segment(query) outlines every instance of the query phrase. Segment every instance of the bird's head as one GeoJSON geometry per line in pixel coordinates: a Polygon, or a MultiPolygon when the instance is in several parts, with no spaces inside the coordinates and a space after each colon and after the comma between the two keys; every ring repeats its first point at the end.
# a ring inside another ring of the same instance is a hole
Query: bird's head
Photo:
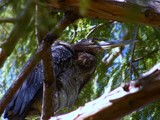
{"type": "Polygon", "coordinates": [[[78,42],[74,45],[74,49],[75,51],[79,51],[88,52],[94,55],[95,55],[100,52],[100,51],[109,49],[120,46],[125,46],[123,45],[130,44],[136,42],[136,40],[132,40],[118,41],[107,41],[96,38],[91,38],[89,39],[84,39],[78,42]]]}

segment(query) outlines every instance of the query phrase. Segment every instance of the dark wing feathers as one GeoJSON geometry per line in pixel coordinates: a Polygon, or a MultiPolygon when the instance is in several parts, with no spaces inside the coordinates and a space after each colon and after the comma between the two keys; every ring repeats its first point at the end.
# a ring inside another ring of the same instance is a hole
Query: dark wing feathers
{"type": "MultiPolygon", "coordinates": [[[[36,99],[35,97],[38,91],[38,90],[42,89],[43,85],[42,84],[44,78],[43,73],[43,67],[41,61],[33,70],[27,78],[20,89],[17,92],[14,96],[12,100],[5,110],[4,115],[5,118],[10,118],[10,120],[12,120],[12,117],[17,115],[22,116],[22,115],[31,103],[32,101],[36,99]]],[[[54,67],[56,76],[60,73],[63,67],[66,63],[65,62],[73,55],[71,51],[64,46],[62,45],[52,45],[52,54],[54,62],[54,67]]]]}
{"type": "MultiPolygon", "coordinates": [[[[27,78],[25,82],[24,82],[22,86],[15,95],[13,100],[11,102],[8,107],[7,107],[9,111],[13,111],[15,115],[16,114],[21,115],[24,111],[25,109],[30,103],[37,92],[42,86],[43,74],[39,69],[41,69],[43,68],[38,65],[39,67],[36,66],[35,68],[27,78]],[[14,109],[11,109],[12,108],[14,109]]],[[[4,112],[7,113],[7,112],[8,111],[4,112]]]]}
{"type": "MultiPolygon", "coordinates": [[[[21,98],[19,95],[19,103],[20,101],[22,102],[21,106],[18,107],[20,108],[19,115],[23,113],[25,108],[27,107],[35,96],[38,90],[42,87],[42,82],[44,78],[43,75],[43,73],[39,70],[43,68],[42,67],[38,68],[40,67],[36,67],[29,77],[26,82],[28,82],[27,84],[23,84],[21,92],[22,92],[23,96],[21,98]],[[33,83],[31,83],[31,80],[33,80],[33,83]]],[[[18,101],[17,99],[17,104],[19,104],[18,101]]]]}

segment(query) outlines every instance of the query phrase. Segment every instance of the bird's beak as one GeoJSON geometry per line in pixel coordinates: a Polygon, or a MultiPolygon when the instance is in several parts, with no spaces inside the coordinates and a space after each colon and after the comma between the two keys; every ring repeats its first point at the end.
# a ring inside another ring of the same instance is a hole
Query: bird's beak
{"type": "Polygon", "coordinates": [[[106,49],[110,49],[115,47],[124,46],[128,44],[131,44],[137,42],[137,40],[126,40],[122,41],[98,41],[97,46],[98,47],[99,47],[106,50],[106,49]]]}

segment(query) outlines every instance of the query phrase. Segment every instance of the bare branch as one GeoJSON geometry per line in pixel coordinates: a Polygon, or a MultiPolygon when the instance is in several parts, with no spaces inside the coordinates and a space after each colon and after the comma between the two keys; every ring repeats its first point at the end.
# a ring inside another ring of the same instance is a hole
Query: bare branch
{"type": "Polygon", "coordinates": [[[119,119],[124,116],[134,111],[143,107],[160,98],[160,64],[158,64],[146,73],[141,77],[134,81],[128,82],[130,83],[123,84],[114,90],[109,93],[104,93],[102,96],[95,100],[85,104],[84,106],[74,111],[67,114],[51,118],[51,120],[66,120],[66,118],[69,120],[91,120],[89,119],[96,120],[112,120],[119,119]]]}
{"type": "Polygon", "coordinates": [[[73,44],[75,41],[75,39],[77,35],[77,26],[75,25],[73,25],[74,31],[73,38],[72,36],[71,43],[73,44]]]}
{"type": "Polygon", "coordinates": [[[53,29],[53,25],[50,24],[51,20],[50,21],[48,16],[49,16],[48,8],[47,10],[46,7],[43,7],[37,4],[36,3],[35,10],[35,32],[38,45],[40,45],[42,41],[44,36],[46,35],[49,30],[49,24],[53,29]]]}
{"type": "Polygon", "coordinates": [[[86,39],[89,39],[92,34],[98,29],[104,26],[106,24],[100,24],[92,28],[88,34],[86,35],[86,39]]]}
{"type": "MultiPolygon", "coordinates": [[[[44,75],[43,88],[43,97],[42,102],[41,119],[43,120],[47,120],[52,116],[54,116],[54,109],[55,101],[54,103],[55,97],[55,81],[54,66],[53,68],[54,64],[52,57],[51,45],[49,50],[48,48],[48,52],[47,50],[44,58],[43,56],[44,75]]],[[[41,7],[38,5],[36,5],[36,36],[38,44],[39,45],[40,45],[43,39],[43,35],[44,37],[46,33],[47,34],[48,29],[49,31],[48,25],[50,22],[49,15],[50,15],[46,8],[41,7]]]]}
{"type": "Polygon", "coordinates": [[[110,56],[106,58],[104,57],[102,61],[103,62],[108,66],[110,66],[113,62],[121,53],[124,48],[125,47],[120,47],[122,48],[116,48],[117,50],[113,52],[110,56]]]}
{"type": "MultiPolygon", "coordinates": [[[[134,52],[136,43],[132,43],[130,46],[131,52],[130,67],[130,80],[132,80],[132,72],[133,68],[132,70],[132,64],[134,57],[134,52]]],[[[134,40],[136,40],[138,33],[139,27],[140,26],[136,27],[132,33],[131,39],[134,40]]]]}
{"type": "MultiPolygon", "coordinates": [[[[160,51],[159,47],[158,49],[156,49],[148,53],[146,51],[147,54],[146,55],[142,55],[142,57],[137,58],[132,61],[132,63],[137,62],[148,57],[152,57],[150,56],[154,54],[159,51],[160,51]]],[[[128,64],[129,66],[129,63],[128,64]]]]}
{"type": "MultiPolygon", "coordinates": [[[[87,14],[82,14],[83,17],[97,18],[102,19],[124,22],[129,22],[145,24],[151,25],[158,26],[160,25],[160,7],[159,9],[160,4],[159,0],[143,0],[143,3],[144,4],[138,4],[140,3],[139,1],[142,3],[142,0],[95,0],[90,0],[89,5],[86,9],[88,11],[84,12],[87,14]]],[[[52,0],[46,0],[49,2],[49,6],[54,7],[52,8],[63,10],[74,9],[78,12],[77,13],[81,14],[80,9],[81,6],[80,1],[66,0],[62,1],[52,0]]]]}
{"type": "Polygon", "coordinates": [[[15,18],[7,18],[3,19],[0,19],[0,23],[13,23],[13,24],[17,22],[19,19],[15,18]]]}
{"type": "Polygon", "coordinates": [[[54,103],[55,99],[55,90],[56,86],[55,88],[56,83],[55,85],[56,80],[54,70],[52,57],[51,53],[51,49],[49,49],[46,53],[46,54],[43,59],[44,69],[44,77],[45,77],[43,85],[43,92],[42,107],[41,119],[43,120],[47,120],[52,116],[54,116],[54,110],[55,106],[54,108],[55,102],[54,103]]]}

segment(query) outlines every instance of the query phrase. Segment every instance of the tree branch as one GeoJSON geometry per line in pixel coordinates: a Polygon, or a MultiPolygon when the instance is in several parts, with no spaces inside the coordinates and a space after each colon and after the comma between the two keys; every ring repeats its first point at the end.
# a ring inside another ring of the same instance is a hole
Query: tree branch
{"type": "Polygon", "coordinates": [[[107,23],[100,24],[92,28],[88,34],[86,35],[86,39],[89,39],[92,34],[98,29],[106,25],[108,25],[108,26],[112,24],[113,22],[114,21],[110,21],[107,23]]]}
{"type": "Polygon", "coordinates": [[[61,21],[59,21],[53,30],[48,34],[46,36],[44,39],[45,39],[45,42],[42,42],[41,46],[38,49],[33,57],[27,62],[23,68],[21,73],[19,75],[16,80],[10,87],[0,101],[0,115],[2,114],[4,110],[7,105],[11,100],[13,96],[16,92],[20,86],[21,86],[25,79],[29,74],[37,63],[41,60],[42,56],[43,58],[45,54],[48,49],[50,49],[51,44],[62,34],[63,30],[77,19],[80,17],[78,15],[71,12],[70,12],[64,16],[61,21]]]}
{"type": "MultiPolygon", "coordinates": [[[[131,55],[130,60],[130,80],[132,80],[133,67],[132,64],[134,57],[134,52],[136,43],[132,43],[130,46],[131,55]]],[[[132,33],[131,38],[132,40],[136,40],[138,33],[139,27],[138,25],[135,29],[134,27],[134,31],[132,33]]]]}
{"type": "Polygon", "coordinates": [[[14,18],[7,18],[3,19],[0,19],[0,23],[15,23],[20,19],[14,18]]]}
{"type": "MultiPolygon", "coordinates": [[[[156,49],[148,53],[147,52],[147,51],[145,52],[148,54],[142,55],[142,57],[137,58],[132,61],[132,63],[137,62],[148,57],[149,58],[150,57],[157,52],[160,51],[159,47],[158,49],[156,49]]],[[[130,63],[126,64],[129,66],[130,63]]]]}
{"type": "Polygon", "coordinates": [[[143,107],[160,98],[160,64],[158,64],[146,73],[141,77],[134,81],[129,82],[125,84],[123,84],[114,90],[109,93],[105,93],[100,97],[97,99],[91,102],[87,103],[82,107],[74,111],[67,114],[55,117],[52,117],[51,120],[66,120],[66,118],[74,120],[91,120],[89,119],[96,120],[108,120],[119,119],[124,116],[134,111],[143,107]]]}
{"type": "Polygon", "coordinates": [[[117,51],[114,51],[109,57],[105,57],[102,59],[102,63],[103,62],[108,66],[110,66],[113,62],[121,53],[124,48],[125,47],[120,47],[115,50],[117,51]]]}
{"type": "MultiPolygon", "coordinates": [[[[45,56],[41,59],[43,59],[44,73],[43,90],[42,106],[41,119],[43,120],[47,120],[52,116],[54,116],[54,109],[55,101],[54,103],[55,97],[55,85],[56,79],[55,81],[54,66],[53,68],[54,64],[52,57],[52,54],[51,47],[50,45],[50,49],[47,50],[45,56]]],[[[47,34],[47,32],[49,29],[49,25],[51,21],[50,21],[49,17],[50,15],[46,8],[41,7],[40,5],[36,5],[36,33],[37,41],[38,45],[40,45],[42,41],[43,42],[46,40],[43,41],[43,37],[47,34]]]]}
{"type": "Polygon", "coordinates": [[[55,90],[56,86],[55,88],[56,83],[55,85],[56,80],[54,70],[52,56],[51,47],[46,53],[46,54],[43,59],[44,71],[44,78],[45,78],[43,82],[43,92],[42,107],[41,119],[43,120],[47,120],[52,116],[54,116],[54,110],[55,106],[54,108],[55,102],[54,103],[55,99],[55,90]]]}
{"type": "Polygon", "coordinates": [[[160,10],[159,5],[160,7],[160,1],[158,0],[143,0],[143,3],[142,0],[90,0],[86,9],[86,10],[85,14],[80,12],[81,6],[80,1],[76,0],[66,0],[62,1],[52,0],[47,0],[49,5],[50,6],[56,9],[65,10],[63,11],[70,9],[75,9],[76,12],[80,14],[84,17],[97,18],[111,20],[123,22],[129,22],[145,24],[151,25],[158,26],[160,25],[160,10]]]}
{"type": "Polygon", "coordinates": [[[21,12],[18,18],[19,19],[16,23],[9,36],[5,42],[1,44],[0,45],[0,66],[1,68],[3,64],[7,58],[12,52],[15,47],[15,45],[16,45],[18,41],[21,37],[26,31],[24,30],[27,28],[28,24],[30,21],[31,17],[33,13],[34,4],[33,4],[32,0],[28,0],[24,9],[25,10],[21,12]]]}

